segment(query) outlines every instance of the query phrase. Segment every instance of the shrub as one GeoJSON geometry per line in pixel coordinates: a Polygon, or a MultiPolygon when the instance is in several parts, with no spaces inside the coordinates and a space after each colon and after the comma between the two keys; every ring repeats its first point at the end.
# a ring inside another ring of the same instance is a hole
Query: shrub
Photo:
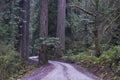
{"type": "Polygon", "coordinates": [[[120,46],[115,46],[113,47],[108,50],[103,52],[102,57],[105,56],[109,58],[110,59],[114,59],[120,57],[120,46]]]}
{"type": "Polygon", "coordinates": [[[109,56],[109,58],[107,59],[109,59],[111,63],[111,67],[114,72],[118,75],[120,76],[120,46],[116,46],[109,49],[109,50],[104,52],[103,55],[105,56],[109,56]]]}
{"type": "Polygon", "coordinates": [[[20,68],[21,64],[20,56],[18,54],[18,52],[17,52],[13,49],[12,48],[5,45],[0,45],[0,73],[1,75],[0,76],[1,80],[6,80],[10,77],[14,75],[16,73],[17,73],[20,68]]]}
{"type": "Polygon", "coordinates": [[[120,46],[115,46],[113,47],[112,47],[106,51],[105,50],[99,58],[91,55],[85,52],[77,54],[78,55],[74,55],[72,52],[72,54],[68,54],[62,57],[65,61],[70,62],[76,63],[81,65],[82,66],[91,70],[96,73],[98,73],[98,75],[105,75],[105,77],[107,72],[111,77],[118,76],[120,75],[120,46]]]}
{"type": "MultiPolygon", "coordinates": [[[[42,37],[36,40],[35,48],[39,56],[39,53],[41,53],[45,52],[46,54],[45,53],[46,57],[46,63],[48,59],[56,59],[58,55],[58,53],[56,56],[56,50],[59,49],[60,49],[59,54],[61,52],[62,54],[62,49],[57,45],[61,45],[60,44],[59,38],[54,37],[42,38],[42,37]],[[44,52],[44,50],[45,50],[45,51],[44,52]]],[[[45,63],[41,61],[40,63],[42,64],[45,63]]],[[[60,56],[61,56],[61,55],[60,54],[60,56]]]]}

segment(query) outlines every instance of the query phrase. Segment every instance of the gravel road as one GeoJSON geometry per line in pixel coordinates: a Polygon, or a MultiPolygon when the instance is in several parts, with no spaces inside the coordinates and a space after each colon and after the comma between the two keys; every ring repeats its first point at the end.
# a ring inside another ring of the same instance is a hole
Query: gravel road
{"type": "Polygon", "coordinates": [[[52,65],[49,65],[49,66],[42,69],[38,69],[34,71],[33,72],[30,76],[25,77],[22,79],[20,80],[101,80],[95,76],[94,75],[90,76],[85,73],[81,72],[83,71],[78,70],[73,66],[71,64],[55,61],[53,61],[49,60],[48,63],[52,65]]]}

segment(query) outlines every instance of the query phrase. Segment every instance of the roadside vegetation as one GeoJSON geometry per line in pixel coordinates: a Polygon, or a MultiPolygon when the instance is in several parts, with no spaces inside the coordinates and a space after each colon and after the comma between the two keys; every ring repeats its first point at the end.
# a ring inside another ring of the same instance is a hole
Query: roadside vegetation
{"type": "Polygon", "coordinates": [[[106,80],[119,80],[120,78],[120,46],[116,46],[112,47],[105,51],[103,51],[101,56],[99,57],[95,57],[92,53],[88,52],[83,52],[75,54],[69,51],[68,50],[68,54],[67,54],[62,57],[64,61],[77,64],[83,67],[90,72],[91,72],[97,76],[98,76],[103,79],[106,80]]]}

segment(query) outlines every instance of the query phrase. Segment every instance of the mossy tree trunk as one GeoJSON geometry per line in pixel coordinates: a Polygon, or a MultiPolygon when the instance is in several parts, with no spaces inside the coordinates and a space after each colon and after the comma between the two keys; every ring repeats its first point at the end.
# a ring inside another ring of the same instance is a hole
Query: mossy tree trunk
{"type": "Polygon", "coordinates": [[[98,10],[99,6],[99,0],[97,0],[95,2],[96,4],[95,8],[95,12],[96,16],[95,14],[95,20],[94,31],[93,31],[95,38],[95,56],[98,57],[101,55],[101,49],[100,44],[98,31],[99,23],[99,14],[98,10]]]}

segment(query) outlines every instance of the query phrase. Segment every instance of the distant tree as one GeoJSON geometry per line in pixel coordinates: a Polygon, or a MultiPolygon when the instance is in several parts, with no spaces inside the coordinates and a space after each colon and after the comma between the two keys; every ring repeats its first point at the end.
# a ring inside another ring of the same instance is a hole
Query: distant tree
{"type": "Polygon", "coordinates": [[[70,5],[70,7],[78,8],[79,9],[86,14],[90,15],[89,16],[88,18],[90,19],[86,20],[87,21],[92,25],[92,29],[91,27],[92,33],[94,34],[93,41],[94,39],[95,51],[95,56],[99,57],[101,55],[102,49],[102,44],[100,44],[104,42],[102,42],[104,37],[105,39],[108,38],[108,35],[105,35],[105,33],[109,33],[109,31],[113,28],[110,26],[114,25],[114,23],[120,16],[120,15],[115,16],[116,11],[115,13],[116,9],[117,11],[118,6],[115,5],[118,5],[119,1],[119,0],[114,1],[112,0],[105,0],[107,1],[103,0],[92,0],[89,2],[89,6],[90,6],[88,10],[87,8],[87,10],[82,7],[78,5],[70,5]],[[113,3],[115,4],[112,4],[113,3]]]}
{"type": "Polygon", "coordinates": [[[56,35],[56,31],[57,21],[57,0],[49,0],[48,3],[48,14],[49,12],[48,17],[48,21],[49,19],[48,24],[48,31],[49,37],[52,37],[56,35]]]}

